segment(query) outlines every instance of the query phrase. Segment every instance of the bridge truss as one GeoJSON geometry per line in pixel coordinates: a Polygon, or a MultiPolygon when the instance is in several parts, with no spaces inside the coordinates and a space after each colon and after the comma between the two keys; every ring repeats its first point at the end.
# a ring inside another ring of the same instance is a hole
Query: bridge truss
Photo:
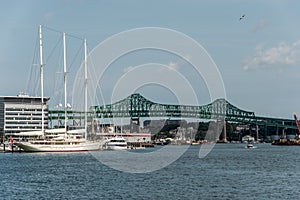
{"type": "MultiPolygon", "coordinates": [[[[189,118],[215,120],[224,120],[230,122],[234,122],[268,127],[272,127],[284,129],[297,129],[294,120],[290,119],[272,118],[255,116],[255,112],[246,111],[238,108],[224,99],[218,99],[209,104],[200,106],[184,105],[175,105],[156,103],[147,99],[138,93],[135,93],[120,101],[110,104],[92,106],[88,114],[89,118],[129,118],[134,119],[155,117],[168,118],[189,118]]],[[[64,111],[60,110],[49,110],[49,118],[50,122],[54,120],[64,119],[64,111]]],[[[84,112],[78,111],[67,111],[68,119],[76,121],[76,120],[84,120],[84,112]]]]}

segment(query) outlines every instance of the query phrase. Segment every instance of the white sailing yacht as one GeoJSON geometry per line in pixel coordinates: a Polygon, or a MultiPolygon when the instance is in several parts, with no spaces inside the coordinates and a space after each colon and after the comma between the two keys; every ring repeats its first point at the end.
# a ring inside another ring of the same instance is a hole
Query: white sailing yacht
{"type": "Polygon", "coordinates": [[[67,100],[66,73],[66,36],[63,32],[64,62],[64,77],[65,115],[65,127],[61,129],[50,129],[44,130],[44,105],[43,82],[43,54],[42,31],[42,27],[40,24],[39,29],[39,33],[40,67],[41,90],[42,112],[42,135],[41,139],[37,139],[24,142],[15,142],[15,145],[21,148],[26,152],[67,152],[90,151],[94,151],[98,150],[102,147],[103,143],[102,141],[91,141],[87,140],[87,49],[86,40],[84,40],[84,56],[85,78],[85,130],[77,130],[67,131],[67,100]],[[84,138],[82,137],[82,133],[84,134],[84,138]]]}

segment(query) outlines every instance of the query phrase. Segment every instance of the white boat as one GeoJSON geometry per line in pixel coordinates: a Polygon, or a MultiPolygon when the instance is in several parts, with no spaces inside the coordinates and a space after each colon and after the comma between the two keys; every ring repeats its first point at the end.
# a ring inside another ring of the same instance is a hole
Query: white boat
{"type": "Polygon", "coordinates": [[[254,148],[258,148],[251,143],[248,143],[246,147],[245,148],[253,149],[254,148]]]}
{"type": "MultiPolygon", "coordinates": [[[[52,129],[44,130],[44,107],[42,106],[42,129],[39,138],[41,139],[37,139],[29,141],[25,141],[15,142],[14,144],[19,147],[26,152],[68,152],[87,151],[91,151],[100,150],[103,144],[103,141],[88,141],[87,138],[87,86],[85,83],[85,129],[83,130],[84,138],[82,138],[82,134],[78,134],[78,131],[74,133],[70,133],[73,131],[67,131],[67,122],[66,115],[67,117],[66,83],[66,73],[67,75],[66,66],[66,42],[65,33],[63,33],[64,57],[64,79],[65,113],[65,127],[62,129],[52,129]]],[[[43,68],[42,43],[42,28],[40,24],[39,30],[40,52],[40,66],[41,94],[42,104],[43,106],[43,68]]],[[[85,78],[87,81],[87,70],[86,40],[84,40],[84,52],[85,74],[85,78]]]]}
{"type": "Polygon", "coordinates": [[[0,144],[0,152],[10,151],[9,150],[9,146],[7,146],[4,144],[0,144]]]}
{"type": "Polygon", "coordinates": [[[4,144],[0,144],[0,152],[12,151],[12,146],[8,143],[2,143],[4,144]]]}
{"type": "Polygon", "coordinates": [[[7,152],[20,151],[20,148],[16,146],[12,139],[9,140],[11,141],[7,141],[1,144],[0,145],[0,152],[7,152]]]}
{"type": "Polygon", "coordinates": [[[76,130],[68,131],[66,135],[63,128],[61,129],[51,129],[45,130],[45,134],[44,138],[40,139],[30,140],[28,141],[14,142],[14,144],[26,152],[71,152],[90,151],[94,151],[102,149],[103,142],[97,141],[89,141],[85,139],[79,134],[83,130],[76,130]]]}
{"type": "Polygon", "coordinates": [[[15,144],[26,152],[70,152],[91,151],[95,151],[100,150],[100,149],[102,145],[98,142],[88,141],[84,139],[72,139],[64,138],[62,139],[58,139],[46,140],[40,139],[42,140],[36,140],[25,142],[21,142],[15,143],[15,144]]]}
{"type": "Polygon", "coordinates": [[[106,141],[105,145],[106,149],[111,150],[126,150],[127,148],[127,144],[126,140],[122,137],[113,137],[115,138],[111,138],[106,141]]]}

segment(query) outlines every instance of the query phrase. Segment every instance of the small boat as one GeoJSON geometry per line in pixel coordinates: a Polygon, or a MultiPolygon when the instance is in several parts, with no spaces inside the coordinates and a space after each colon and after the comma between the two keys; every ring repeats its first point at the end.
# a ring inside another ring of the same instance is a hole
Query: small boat
{"type": "Polygon", "coordinates": [[[193,145],[200,145],[201,144],[200,141],[194,141],[190,144],[193,145]]]}
{"type": "Polygon", "coordinates": [[[126,150],[127,148],[127,144],[126,140],[122,137],[113,137],[115,138],[111,138],[107,140],[105,144],[105,148],[109,150],[126,150]]]}
{"type": "Polygon", "coordinates": [[[246,147],[245,148],[251,149],[258,148],[252,144],[254,143],[248,143],[246,147]]]}
{"type": "Polygon", "coordinates": [[[10,143],[6,142],[8,143],[0,144],[0,152],[9,152],[20,151],[20,147],[19,149],[14,143],[10,143]]]}
{"type": "Polygon", "coordinates": [[[0,144],[0,152],[4,152],[6,149],[5,148],[5,144],[0,144]]]}

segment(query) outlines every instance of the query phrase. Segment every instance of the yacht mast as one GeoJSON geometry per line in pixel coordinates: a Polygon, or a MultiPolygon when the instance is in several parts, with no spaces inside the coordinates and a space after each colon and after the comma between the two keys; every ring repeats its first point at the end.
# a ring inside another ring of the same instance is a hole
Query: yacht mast
{"type": "Polygon", "coordinates": [[[65,134],[67,134],[67,124],[68,120],[67,113],[67,84],[66,86],[67,78],[67,74],[66,67],[67,69],[66,58],[66,35],[64,31],[63,34],[63,60],[64,76],[64,105],[65,123],[64,121],[65,127],[65,134]]]}
{"type": "Polygon", "coordinates": [[[41,92],[41,103],[42,119],[42,134],[44,134],[44,92],[43,75],[43,65],[44,67],[43,60],[43,51],[42,34],[42,25],[39,25],[39,45],[40,61],[40,76],[41,92]]]}
{"type": "Polygon", "coordinates": [[[84,114],[85,120],[85,138],[87,141],[87,114],[88,110],[87,105],[87,80],[88,82],[87,75],[87,43],[85,38],[84,40],[84,77],[85,75],[84,82],[84,96],[85,100],[84,98],[85,108],[84,114]]]}

